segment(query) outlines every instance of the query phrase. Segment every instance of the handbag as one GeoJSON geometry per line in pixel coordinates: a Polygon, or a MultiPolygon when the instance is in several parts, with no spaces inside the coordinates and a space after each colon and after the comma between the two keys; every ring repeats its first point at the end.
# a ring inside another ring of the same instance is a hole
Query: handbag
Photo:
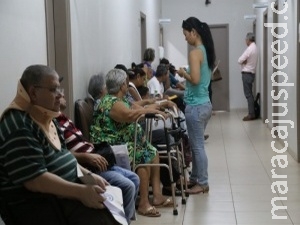
{"type": "Polygon", "coordinates": [[[218,62],[214,68],[212,74],[212,79],[211,77],[212,82],[213,82],[217,81],[222,80],[221,72],[220,71],[218,67],[220,62],[220,60],[218,60],[218,62]]]}
{"type": "Polygon", "coordinates": [[[95,152],[96,153],[100,155],[105,158],[108,163],[108,165],[107,167],[109,168],[116,164],[116,158],[113,150],[111,145],[110,145],[106,142],[99,142],[101,143],[94,144],[94,148],[95,152]]]}

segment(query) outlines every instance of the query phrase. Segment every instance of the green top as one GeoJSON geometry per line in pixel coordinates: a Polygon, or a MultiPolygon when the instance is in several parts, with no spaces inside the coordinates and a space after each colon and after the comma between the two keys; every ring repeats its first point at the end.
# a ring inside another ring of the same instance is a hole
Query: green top
{"type": "MultiPolygon", "coordinates": [[[[200,68],[200,72],[199,76],[202,76],[200,77],[200,81],[197,85],[191,84],[187,79],[186,83],[186,87],[184,95],[184,100],[187,105],[200,105],[206,103],[210,101],[209,96],[208,87],[210,83],[211,77],[211,71],[209,67],[208,66],[206,50],[204,46],[202,45],[201,45],[196,48],[199,48],[203,53],[203,61],[200,68]]],[[[188,68],[188,73],[190,73],[190,68],[188,68]]]]}
{"type": "MultiPolygon", "coordinates": [[[[135,123],[121,123],[114,120],[110,117],[110,110],[116,102],[121,101],[129,108],[129,104],[124,97],[124,99],[120,99],[114,96],[107,94],[103,98],[99,104],[94,112],[93,124],[90,129],[90,135],[92,143],[98,143],[106,141],[111,145],[126,144],[129,152],[129,156],[131,161],[133,160],[134,149],[135,131],[135,123]]],[[[137,136],[136,140],[137,144],[136,158],[135,163],[137,164],[144,163],[148,163],[153,160],[156,154],[156,148],[146,141],[144,136],[144,132],[141,126],[137,123],[137,136]]]]}

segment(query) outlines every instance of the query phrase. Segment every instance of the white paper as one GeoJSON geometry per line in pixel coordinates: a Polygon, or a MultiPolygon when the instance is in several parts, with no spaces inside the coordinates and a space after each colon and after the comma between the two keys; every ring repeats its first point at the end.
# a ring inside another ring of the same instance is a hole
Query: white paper
{"type": "Polygon", "coordinates": [[[129,155],[127,147],[127,144],[123,144],[125,145],[115,145],[111,146],[113,150],[116,160],[116,164],[121,167],[126,169],[131,170],[130,163],[129,155]]]}
{"type": "Polygon", "coordinates": [[[105,193],[102,194],[106,199],[103,203],[109,210],[117,221],[123,225],[128,225],[125,214],[123,206],[123,203],[122,192],[120,188],[113,186],[106,186],[106,190],[105,193]]]}

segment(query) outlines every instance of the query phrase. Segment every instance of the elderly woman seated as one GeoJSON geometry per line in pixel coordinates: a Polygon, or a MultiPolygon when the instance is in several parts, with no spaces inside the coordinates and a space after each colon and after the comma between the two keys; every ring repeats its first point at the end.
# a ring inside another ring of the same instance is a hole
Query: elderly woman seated
{"type": "MultiPolygon", "coordinates": [[[[142,108],[134,109],[130,108],[125,96],[128,90],[128,79],[126,74],[123,70],[117,69],[112,69],[106,76],[106,85],[107,93],[101,100],[95,112],[93,123],[90,130],[91,139],[93,143],[98,143],[104,141],[108,142],[110,144],[122,144],[127,143],[130,159],[133,160],[135,128],[135,122],[138,117],[146,113],[160,113],[166,116],[162,112],[152,108],[142,108]]],[[[139,167],[137,173],[140,179],[140,200],[137,211],[141,215],[152,217],[158,217],[161,215],[154,206],[161,207],[172,206],[173,202],[161,194],[160,183],[160,167],[144,167],[139,167]],[[151,205],[148,198],[149,180],[151,181],[153,193],[153,201],[151,205]]],[[[150,163],[159,163],[159,157],[155,148],[150,143],[145,140],[142,128],[138,124],[137,153],[135,159],[135,164],[150,163]]]]}

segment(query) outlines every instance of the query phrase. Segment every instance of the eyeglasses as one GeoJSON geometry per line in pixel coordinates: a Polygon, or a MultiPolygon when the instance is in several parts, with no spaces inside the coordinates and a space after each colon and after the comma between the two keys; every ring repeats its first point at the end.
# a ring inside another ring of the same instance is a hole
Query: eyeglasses
{"type": "Polygon", "coordinates": [[[38,88],[46,89],[50,92],[56,94],[62,94],[64,93],[64,89],[60,87],[45,87],[36,85],[36,86],[33,87],[38,88]]]}

